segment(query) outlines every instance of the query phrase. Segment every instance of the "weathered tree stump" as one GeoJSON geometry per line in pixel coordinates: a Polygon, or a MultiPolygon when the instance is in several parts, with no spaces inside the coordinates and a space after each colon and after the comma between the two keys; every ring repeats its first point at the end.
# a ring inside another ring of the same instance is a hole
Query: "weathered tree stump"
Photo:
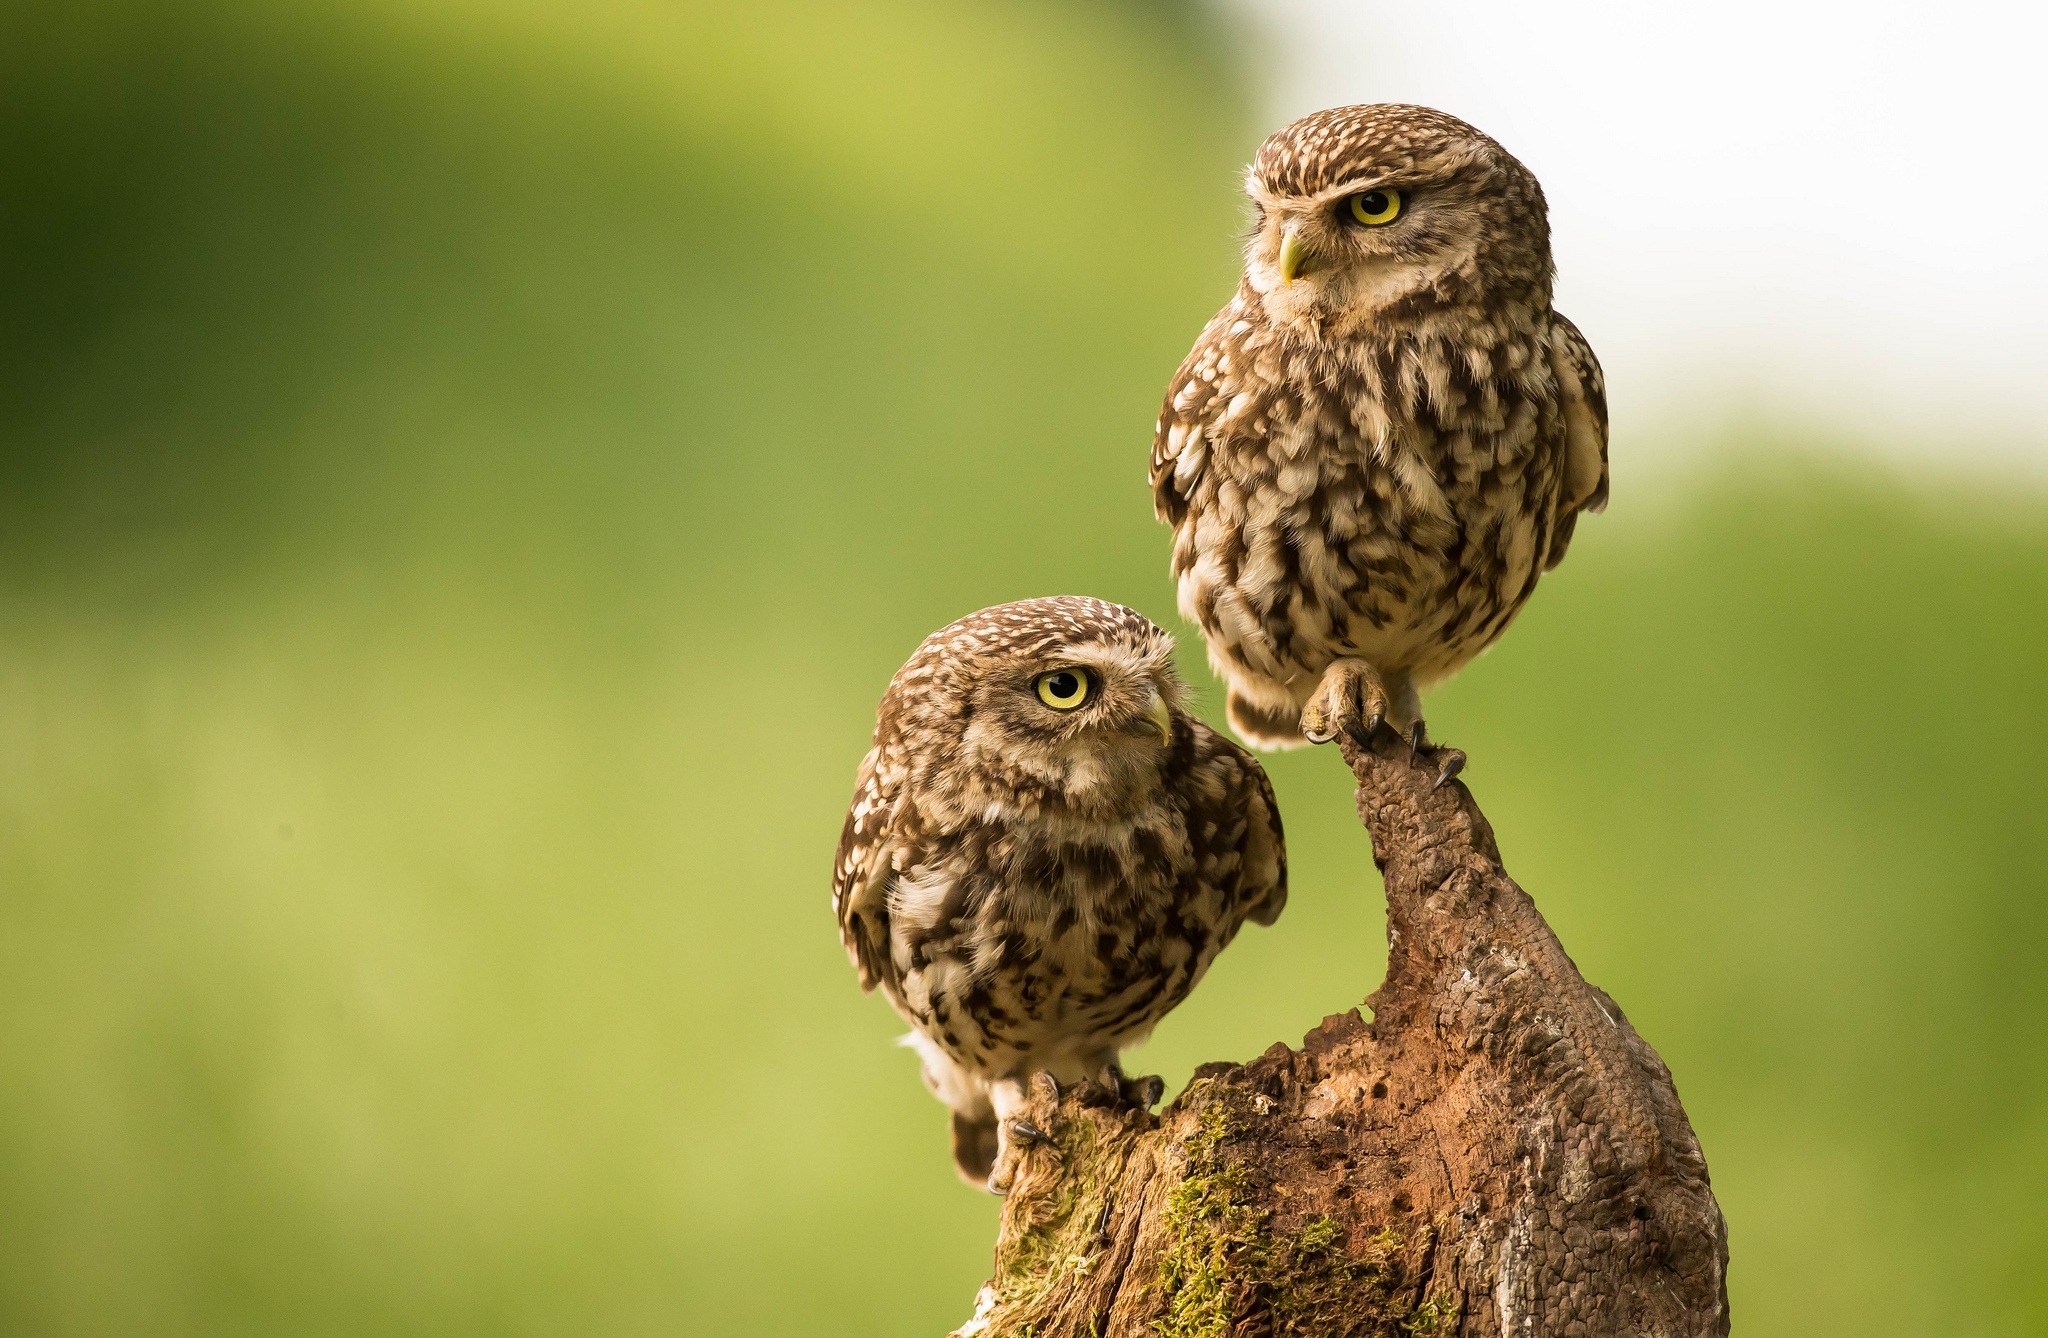
{"type": "Polygon", "coordinates": [[[1582,977],[1529,897],[1504,872],[1490,827],[1462,783],[1431,790],[1433,776],[1384,735],[1376,752],[1341,743],[1358,781],[1357,806],[1385,879],[1389,913],[1389,969],[1365,1022],[1357,1011],[1327,1018],[1295,1050],[1278,1043],[1250,1064],[1208,1064],[1159,1116],[1113,1107],[1102,1090],[1037,1091],[1025,1117],[1049,1138],[1026,1152],[1003,1209],[994,1270],[959,1338],[1109,1338],[1280,1335],[1658,1335],[1727,1335],[1726,1226],[1668,1069],[1608,996],[1582,977]]]}

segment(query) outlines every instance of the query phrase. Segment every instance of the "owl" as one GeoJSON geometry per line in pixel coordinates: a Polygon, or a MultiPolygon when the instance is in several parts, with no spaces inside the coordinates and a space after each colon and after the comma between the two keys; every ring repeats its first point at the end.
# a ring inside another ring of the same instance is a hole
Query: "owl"
{"type": "Polygon", "coordinates": [[[1158,1080],[1128,1081],[1116,1066],[1118,1051],[1140,1040],[1187,995],[1246,919],[1270,926],[1286,903],[1285,842],[1272,788],[1256,759],[1185,711],[1186,690],[1173,671],[1171,637],[1134,610],[1090,598],[1057,596],[986,608],[930,635],[893,678],[881,703],[836,854],[832,897],[842,940],[866,991],[879,987],[909,1025],[926,1084],[950,1109],[954,1160],[963,1179],[1001,1191],[1005,1150],[1039,1135],[1015,1116],[1030,1080],[1101,1081],[1114,1096],[1148,1105],[1159,1097],[1158,1080]]]}
{"type": "Polygon", "coordinates": [[[1603,510],[1608,494],[1607,419],[1602,371],[1581,333],[1551,306],[1553,269],[1544,196],[1534,176],[1494,140],[1452,116],[1413,105],[1365,105],[1320,111],[1266,139],[1247,175],[1254,217],[1238,292],[1208,325],[1169,384],[1149,464],[1157,515],[1174,528],[1172,564],[1182,613],[1202,627],[1235,730],[1260,748],[1327,742],[1341,729],[1368,741],[1383,721],[1440,762],[1439,783],[1463,765],[1463,753],[1427,744],[1419,691],[1449,676],[1501,636],[1545,572],[1562,561],[1580,512],[1603,510]]]}

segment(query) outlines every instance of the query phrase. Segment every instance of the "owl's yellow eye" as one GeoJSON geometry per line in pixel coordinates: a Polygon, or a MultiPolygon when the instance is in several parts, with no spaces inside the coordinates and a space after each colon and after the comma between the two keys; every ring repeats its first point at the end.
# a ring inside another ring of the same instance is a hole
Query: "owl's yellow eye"
{"type": "Polygon", "coordinates": [[[1394,221],[1400,214],[1403,203],[1400,191],[1392,189],[1380,189],[1363,192],[1348,198],[1351,216],[1360,223],[1370,226],[1380,226],[1394,221]]]}
{"type": "Polygon", "coordinates": [[[1037,694],[1044,703],[1056,710],[1065,711],[1072,710],[1082,705],[1090,696],[1090,685],[1086,674],[1076,670],[1060,670],[1041,675],[1036,681],[1037,694]]]}

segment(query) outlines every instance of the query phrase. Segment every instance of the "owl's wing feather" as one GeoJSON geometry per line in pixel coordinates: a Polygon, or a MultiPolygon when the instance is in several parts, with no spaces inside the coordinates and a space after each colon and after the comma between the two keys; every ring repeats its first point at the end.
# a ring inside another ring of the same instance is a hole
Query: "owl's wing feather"
{"type": "Polygon", "coordinates": [[[894,969],[888,945],[889,932],[887,894],[894,859],[890,832],[897,805],[896,783],[900,769],[888,764],[884,747],[878,744],[866,755],[859,768],[853,800],[844,825],[835,858],[832,899],[843,943],[858,972],[862,990],[869,993],[894,969]]]}
{"type": "Polygon", "coordinates": [[[1609,492],[1608,417],[1603,374],[1596,356],[1577,327],[1561,314],[1553,313],[1550,349],[1551,366],[1563,396],[1566,426],[1565,472],[1546,570],[1555,568],[1564,556],[1580,512],[1599,512],[1605,509],[1609,492]]]}
{"type": "Polygon", "coordinates": [[[1603,512],[1607,502],[1609,486],[1608,442],[1609,424],[1603,372],[1596,356],[1577,326],[1560,314],[1553,314],[1551,361],[1565,394],[1568,431],[1567,503],[1571,511],[1603,512]]]}
{"type": "Polygon", "coordinates": [[[1284,835],[1278,805],[1269,779],[1254,755],[1197,720],[1190,721],[1194,739],[1193,769],[1201,775],[1191,790],[1190,817],[1201,830],[1215,832],[1229,848],[1235,865],[1229,905],[1235,915],[1266,926],[1275,923],[1287,901],[1287,866],[1284,835]]]}
{"type": "Polygon", "coordinates": [[[1229,338],[1228,331],[1236,309],[1233,303],[1211,320],[1171,381],[1160,412],[1150,458],[1149,479],[1154,492],[1156,517],[1177,526],[1187,513],[1189,500],[1206,460],[1205,433],[1214,410],[1221,407],[1217,382],[1222,347],[1229,338]]]}
{"type": "Polygon", "coordinates": [[[1247,805],[1247,835],[1240,889],[1246,900],[1248,918],[1267,927],[1276,922],[1285,906],[1288,894],[1285,840],[1277,800],[1268,776],[1253,755],[1239,748],[1253,783],[1247,805]]]}

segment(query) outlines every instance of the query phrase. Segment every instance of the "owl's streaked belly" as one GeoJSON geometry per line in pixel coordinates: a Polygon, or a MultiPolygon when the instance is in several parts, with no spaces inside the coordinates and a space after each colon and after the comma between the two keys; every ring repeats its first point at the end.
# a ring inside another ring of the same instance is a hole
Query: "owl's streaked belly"
{"type": "MultiPolygon", "coordinates": [[[[1134,861],[1128,842],[1119,848],[1064,845],[1018,862],[1007,878],[982,874],[946,922],[921,925],[910,899],[899,899],[904,914],[892,914],[892,948],[899,976],[889,995],[900,1013],[963,1067],[992,1080],[1047,1069],[1064,1079],[1089,1072],[1144,1035],[1188,994],[1237,929],[1218,891],[1197,879],[1184,839],[1161,832],[1183,857],[1152,863],[1134,861]]],[[[921,872],[913,891],[935,903],[954,890],[941,869],[921,872]]],[[[1162,825],[1179,827],[1178,815],[1161,812],[1162,825]]]]}
{"type": "Polygon", "coordinates": [[[1213,448],[1174,539],[1180,611],[1203,627],[1218,671],[1269,703],[1303,704],[1332,659],[1355,656],[1426,685],[1455,671],[1499,636],[1531,592],[1548,551],[1562,460],[1562,418],[1552,405],[1518,404],[1496,431],[1411,425],[1382,450],[1311,412],[1254,443],[1238,440],[1213,448]]]}

